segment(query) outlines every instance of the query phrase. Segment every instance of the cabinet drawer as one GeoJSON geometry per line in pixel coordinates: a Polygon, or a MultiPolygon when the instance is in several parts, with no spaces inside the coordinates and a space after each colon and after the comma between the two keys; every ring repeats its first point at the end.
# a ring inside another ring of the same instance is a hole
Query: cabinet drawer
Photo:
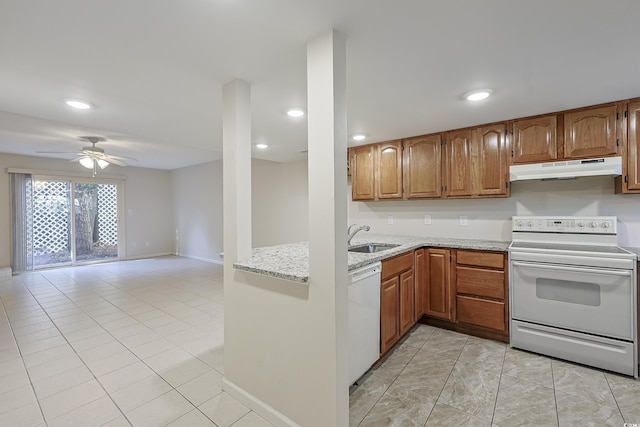
{"type": "Polygon", "coordinates": [[[481,326],[501,331],[506,331],[505,319],[504,304],[505,303],[463,296],[457,296],[457,318],[458,322],[481,326]]]}
{"type": "Polygon", "coordinates": [[[484,269],[456,266],[456,275],[457,293],[462,293],[500,299],[504,299],[504,294],[505,282],[504,271],[484,269]]]}
{"type": "Polygon", "coordinates": [[[382,270],[381,277],[383,280],[389,277],[398,275],[404,271],[413,268],[413,251],[406,253],[387,260],[382,260],[382,270]]]}
{"type": "Polygon", "coordinates": [[[499,253],[457,250],[457,263],[461,264],[504,269],[504,254],[499,253]]]}

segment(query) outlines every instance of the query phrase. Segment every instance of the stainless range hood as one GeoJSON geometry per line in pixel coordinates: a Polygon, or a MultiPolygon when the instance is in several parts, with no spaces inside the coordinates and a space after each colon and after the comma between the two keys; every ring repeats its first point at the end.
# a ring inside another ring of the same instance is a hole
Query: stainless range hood
{"type": "Polygon", "coordinates": [[[612,157],[563,161],[543,163],[519,165],[510,166],[510,181],[533,180],[560,179],[569,179],[588,176],[612,176],[621,175],[622,171],[622,159],[619,155],[618,157],[612,157]]]}

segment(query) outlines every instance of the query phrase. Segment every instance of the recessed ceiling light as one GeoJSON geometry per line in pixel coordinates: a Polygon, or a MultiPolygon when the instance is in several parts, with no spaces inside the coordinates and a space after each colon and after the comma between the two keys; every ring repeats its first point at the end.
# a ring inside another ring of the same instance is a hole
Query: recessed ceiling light
{"type": "Polygon", "coordinates": [[[286,113],[289,117],[297,118],[301,117],[305,115],[305,111],[303,109],[299,108],[291,108],[287,110],[286,113]]]}
{"type": "Polygon", "coordinates": [[[469,101],[479,101],[485,99],[491,95],[493,91],[490,89],[479,89],[481,90],[476,90],[469,92],[464,95],[464,99],[468,100],[469,101]]]}
{"type": "Polygon", "coordinates": [[[352,139],[356,141],[361,141],[365,139],[366,139],[367,135],[365,134],[354,134],[353,136],[352,134],[352,139]]]}
{"type": "Polygon", "coordinates": [[[260,149],[264,149],[268,148],[268,145],[263,143],[258,143],[260,144],[256,144],[256,148],[260,149]]]}
{"type": "Polygon", "coordinates": [[[84,101],[71,99],[69,99],[65,101],[67,105],[76,109],[80,109],[84,110],[93,108],[91,107],[93,106],[89,103],[84,101]]]}

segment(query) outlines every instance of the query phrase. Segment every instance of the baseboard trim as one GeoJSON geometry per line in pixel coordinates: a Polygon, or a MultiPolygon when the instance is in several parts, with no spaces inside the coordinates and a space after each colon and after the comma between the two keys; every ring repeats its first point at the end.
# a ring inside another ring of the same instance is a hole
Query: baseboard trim
{"type": "Polygon", "coordinates": [[[176,253],[175,255],[177,256],[201,261],[214,264],[222,265],[225,263],[221,260],[219,260],[208,258],[192,255],[180,253],[176,253]]]}
{"type": "Polygon", "coordinates": [[[222,389],[230,395],[274,425],[278,427],[300,427],[299,425],[272,407],[235,384],[224,377],[222,383],[222,389]]]}
{"type": "Polygon", "coordinates": [[[125,258],[120,260],[135,260],[148,259],[160,257],[171,256],[173,255],[173,253],[167,252],[165,253],[148,254],[144,254],[133,256],[128,256],[125,258]]]}

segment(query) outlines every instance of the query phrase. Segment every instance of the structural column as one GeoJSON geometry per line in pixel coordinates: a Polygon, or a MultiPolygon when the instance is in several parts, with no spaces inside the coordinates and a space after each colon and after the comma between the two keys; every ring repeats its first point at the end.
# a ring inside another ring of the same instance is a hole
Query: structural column
{"type": "Polygon", "coordinates": [[[310,42],[307,48],[308,122],[309,216],[309,243],[310,297],[334,312],[327,321],[333,323],[327,332],[334,336],[327,337],[331,348],[329,364],[331,373],[330,381],[325,384],[327,396],[336,396],[331,415],[336,426],[348,425],[348,370],[347,337],[348,333],[347,312],[348,297],[347,288],[347,255],[346,232],[347,227],[346,114],[346,57],[345,42],[334,30],[310,42]]]}

